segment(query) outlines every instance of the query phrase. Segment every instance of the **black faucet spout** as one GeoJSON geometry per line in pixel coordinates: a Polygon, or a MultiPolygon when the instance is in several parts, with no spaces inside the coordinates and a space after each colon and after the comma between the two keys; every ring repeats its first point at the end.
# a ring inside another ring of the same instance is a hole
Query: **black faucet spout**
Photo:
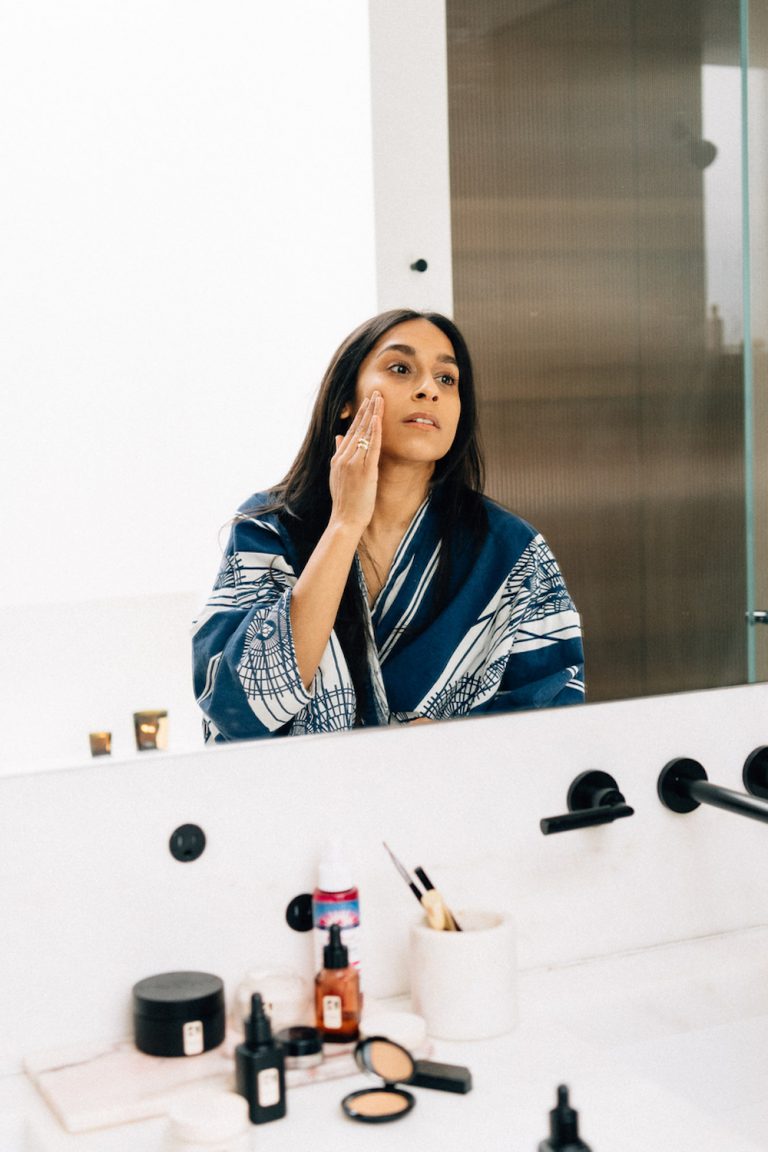
{"type": "Polygon", "coordinates": [[[685,758],[679,758],[669,762],[662,771],[658,781],[658,793],[662,803],[673,811],[680,813],[691,812],[702,804],[713,806],[740,815],[763,822],[768,823],[768,803],[747,794],[735,791],[709,782],[703,766],[697,761],[685,758]]]}

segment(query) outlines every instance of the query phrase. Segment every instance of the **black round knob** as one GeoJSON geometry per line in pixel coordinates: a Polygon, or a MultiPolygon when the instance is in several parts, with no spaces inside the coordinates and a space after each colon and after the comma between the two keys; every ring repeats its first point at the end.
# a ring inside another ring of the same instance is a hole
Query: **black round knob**
{"type": "Polygon", "coordinates": [[[174,858],[181,862],[190,862],[195,860],[205,851],[206,839],[203,829],[196,824],[184,824],[175,829],[169,840],[169,849],[174,858]]]}
{"type": "Polygon", "coordinates": [[[419,272],[424,272],[428,269],[428,264],[426,260],[421,258],[411,264],[410,267],[413,270],[419,272]]]}
{"type": "Polygon", "coordinates": [[[287,907],[285,915],[288,925],[297,932],[304,932],[311,930],[313,925],[312,893],[302,893],[292,898],[287,907]]]}

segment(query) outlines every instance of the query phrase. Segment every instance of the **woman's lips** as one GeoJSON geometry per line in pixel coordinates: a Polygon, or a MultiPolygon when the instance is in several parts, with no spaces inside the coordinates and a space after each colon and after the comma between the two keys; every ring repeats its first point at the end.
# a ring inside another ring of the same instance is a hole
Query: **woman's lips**
{"type": "Polygon", "coordinates": [[[426,414],[417,413],[403,420],[403,423],[410,424],[415,424],[422,427],[432,427],[438,429],[440,426],[437,420],[433,417],[426,414]]]}

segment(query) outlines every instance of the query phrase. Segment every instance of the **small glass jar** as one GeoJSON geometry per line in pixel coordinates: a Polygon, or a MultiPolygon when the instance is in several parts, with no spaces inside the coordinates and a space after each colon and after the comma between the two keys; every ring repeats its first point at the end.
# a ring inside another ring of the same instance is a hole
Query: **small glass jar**
{"type": "Polygon", "coordinates": [[[251,996],[257,991],[262,997],[265,1009],[270,1018],[273,1034],[287,1027],[314,1023],[312,991],[307,982],[299,973],[288,967],[277,967],[270,969],[250,969],[237,987],[232,1007],[230,1021],[237,1032],[244,1033],[243,1021],[249,1017],[251,1009],[251,996]]]}
{"type": "Polygon", "coordinates": [[[291,1026],[283,1029],[275,1034],[274,1039],[284,1048],[286,1069],[305,1069],[313,1067],[321,1063],[323,1058],[321,1034],[317,1028],[308,1026],[291,1026]]]}

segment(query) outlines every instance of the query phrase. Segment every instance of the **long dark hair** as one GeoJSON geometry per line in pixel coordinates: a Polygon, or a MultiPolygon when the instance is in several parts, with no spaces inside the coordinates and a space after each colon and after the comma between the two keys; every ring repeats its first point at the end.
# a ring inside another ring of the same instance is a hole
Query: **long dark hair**
{"type": "MultiPolygon", "coordinates": [[[[431,614],[422,629],[438,614],[448,598],[451,573],[457,559],[453,545],[455,525],[461,524],[470,534],[471,553],[477,552],[487,531],[487,518],[481,498],[484,485],[484,471],[477,426],[477,408],[472,364],[465,340],[454,322],[441,314],[403,308],[386,311],[364,322],[344,340],[334,355],[322,379],[305,438],[285,478],[268,492],[269,505],[259,505],[259,513],[276,510],[295,547],[299,575],[329,522],[332,506],[329,484],[330,461],[336,449],[335,437],[345,432],[353,416],[341,417],[347,405],[354,415],[358,370],[375,345],[392,328],[407,321],[426,320],[438,328],[452,344],[459,374],[460,415],[456,434],[448,454],[436,463],[429,487],[437,515],[442,543],[431,614]]],[[[365,649],[364,609],[354,566],[349,574],[334,627],[349,667],[358,702],[357,714],[359,723],[371,696],[365,649]]],[[[472,556],[463,556],[464,563],[471,564],[472,556]]]]}

